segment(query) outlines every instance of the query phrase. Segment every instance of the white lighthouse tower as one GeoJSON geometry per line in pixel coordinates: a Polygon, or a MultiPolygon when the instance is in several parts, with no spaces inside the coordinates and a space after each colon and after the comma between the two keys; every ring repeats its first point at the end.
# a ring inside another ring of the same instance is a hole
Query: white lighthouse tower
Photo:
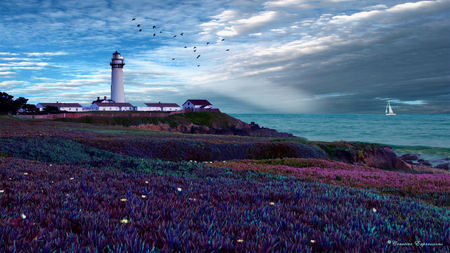
{"type": "Polygon", "coordinates": [[[117,103],[124,103],[125,101],[124,91],[123,76],[123,67],[125,64],[123,58],[120,54],[119,52],[115,51],[115,53],[113,53],[113,57],[111,62],[110,64],[112,68],[111,77],[111,99],[117,103]]]}

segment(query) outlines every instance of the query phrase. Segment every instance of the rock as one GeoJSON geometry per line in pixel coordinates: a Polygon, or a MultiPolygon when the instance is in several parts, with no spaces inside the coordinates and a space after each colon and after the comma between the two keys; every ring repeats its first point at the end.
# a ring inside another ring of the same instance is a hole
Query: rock
{"type": "Polygon", "coordinates": [[[419,159],[418,162],[419,165],[426,166],[432,166],[432,164],[428,161],[423,159],[419,159]]]}
{"type": "Polygon", "coordinates": [[[401,158],[397,158],[395,165],[395,169],[405,171],[411,171],[412,169],[412,165],[408,163],[402,159],[401,158]]]}
{"type": "Polygon", "coordinates": [[[445,163],[437,165],[436,164],[435,168],[447,170],[450,170],[450,163],[445,163]]]}
{"type": "Polygon", "coordinates": [[[405,154],[399,157],[404,161],[408,162],[412,161],[416,161],[420,158],[420,154],[405,154]]]}
{"type": "Polygon", "coordinates": [[[382,147],[381,147],[374,150],[365,150],[364,153],[364,160],[365,164],[371,167],[375,167],[389,169],[396,169],[397,157],[394,151],[390,147],[386,146],[382,147]]]}
{"type": "Polygon", "coordinates": [[[158,122],[157,124],[143,124],[136,126],[131,126],[129,127],[134,128],[145,129],[155,131],[167,131],[184,133],[201,134],[211,134],[230,135],[251,136],[262,137],[285,138],[293,138],[297,137],[291,134],[277,131],[272,129],[261,127],[253,122],[250,124],[240,121],[235,121],[232,126],[223,127],[219,127],[215,121],[211,126],[198,125],[188,122],[178,124],[175,128],[171,128],[169,124],[165,123],[158,122]]]}
{"type": "Polygon", "coordinates": [[[443,159],[432,160],[431,162],[435,164],[445,163],[450,162],[450,158],[441,158],[443,159]]]}
{"type": "Polygon", "coordinates": [[[356,154],[357,153],[353,150],[336,150],[333,152],[333,156],[334,156],[340,161],[348,163],[354,163],[356,159],[355,160],[356,154]]]}

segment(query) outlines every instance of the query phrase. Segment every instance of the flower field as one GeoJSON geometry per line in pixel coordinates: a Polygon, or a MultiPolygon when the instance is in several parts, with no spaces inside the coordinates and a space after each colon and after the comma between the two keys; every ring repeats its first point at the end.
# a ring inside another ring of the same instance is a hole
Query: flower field
{"type": "Polygon", "coordinates": [[[319,159],[286,158],[286,159],[253,160],[239,161],[231,161],[226,163],[218,162],[213,163],[211,166],[231,168],[235,170],[251,171],[292,176],[309,180],[334,185],[370,189],[374,189],[379,192],[396,193],[405,196],[415,197],[439,206],[450,207],[450,174],[413,174],[383,170],[375,168],[353,165],[341,162],[319,159]]]}
{"type": "Polygon", "coordinates": [[[0,231],[1,251],[32,251],[37,248],[47,251],[62,249],[66,251],[79,251],[87,249],[98,251],[170,252],[175,251],[201,251],[302,252],[348,250],[358,252],[381,252],[425,250],[448,251],[449,225],[449,209],[424,204],[396,196],[384,196],[361,190],[302,181],[295,178],[246,171],[236,172],[218,168],[203,168],[195,178],[139,173],[130,173],[56,165],[13,158],[0,158],[1,191],[0,196],[0,231]],[[444,243],[441,247],[431,246],[398,247],[388,243],[389,239],[401,242],[425,242],[444,243]]]}

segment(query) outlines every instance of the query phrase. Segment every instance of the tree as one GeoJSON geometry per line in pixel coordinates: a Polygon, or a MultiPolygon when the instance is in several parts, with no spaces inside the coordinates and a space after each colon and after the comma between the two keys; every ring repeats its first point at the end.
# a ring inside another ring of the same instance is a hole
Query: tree
{"type": "Polygon", "coordinates": [[[23,112],[29,114],[34,114],[38,112],[39,112],[39,110],[35,105],[29,104],[24,104],[26,105],[22,106],[23,112]]]}
{"type": "Polygon", "coordinates": [[[21,109],[27,102],[29,100],[22,97],[20,97],[14,101],[13,97],[5,92],[0,92],[0,114],[16,114],[19,109],[21,109]]]}

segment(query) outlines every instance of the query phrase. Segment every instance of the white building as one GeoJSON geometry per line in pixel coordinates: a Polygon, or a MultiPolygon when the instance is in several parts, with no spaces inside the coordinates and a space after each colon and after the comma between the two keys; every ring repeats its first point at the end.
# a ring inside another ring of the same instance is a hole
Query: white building
{"type": "Polygon", "coordinates": [[[125,103],[124,89],[123,78],[123,66],[125,65],[123,57],[121,56],[119,52],[115,51],[115,53],[113,53],[113,57],[110,64],[112,69],[111,72],[111,99],[116,102],[119,103],[125,103]]]}
{"type": "Polygon", "coordinates": [[[83,107],[78,103],[62,103],[56,102],[58,103],[39,103],[35,106],[40,110],[38,111],[43,111],[46,106],[50,106],[57,107],[59,111],[75,112],[79,112],[83,111],[83,107]]]}
{"type": "Polygon", "coordinates": [[[90,107],[90,110],[95,111],[133,111],[134,109],[133,105],[129,103],[122,103],[114,102],[116,101],[109,99],[109,101],[105,95],[104,99],[100,99],[99,96],[96,101],[93,101],[90,107]]]}
{"type": "Polygon", "coordinates": [[[181,108],[178,104],[174,103],[163,103],[159,102],[157,103],[145,103],[148,109],[148,111],[179,111],[181,108]]]}
{"type": "Polygon", "coordinates": [[[183,109],[195,111],[200,111],[217,110],[218,112],[218,108],[212,105],[208,100],[198,99],[189,99],[182,105],[183,109]]]}

